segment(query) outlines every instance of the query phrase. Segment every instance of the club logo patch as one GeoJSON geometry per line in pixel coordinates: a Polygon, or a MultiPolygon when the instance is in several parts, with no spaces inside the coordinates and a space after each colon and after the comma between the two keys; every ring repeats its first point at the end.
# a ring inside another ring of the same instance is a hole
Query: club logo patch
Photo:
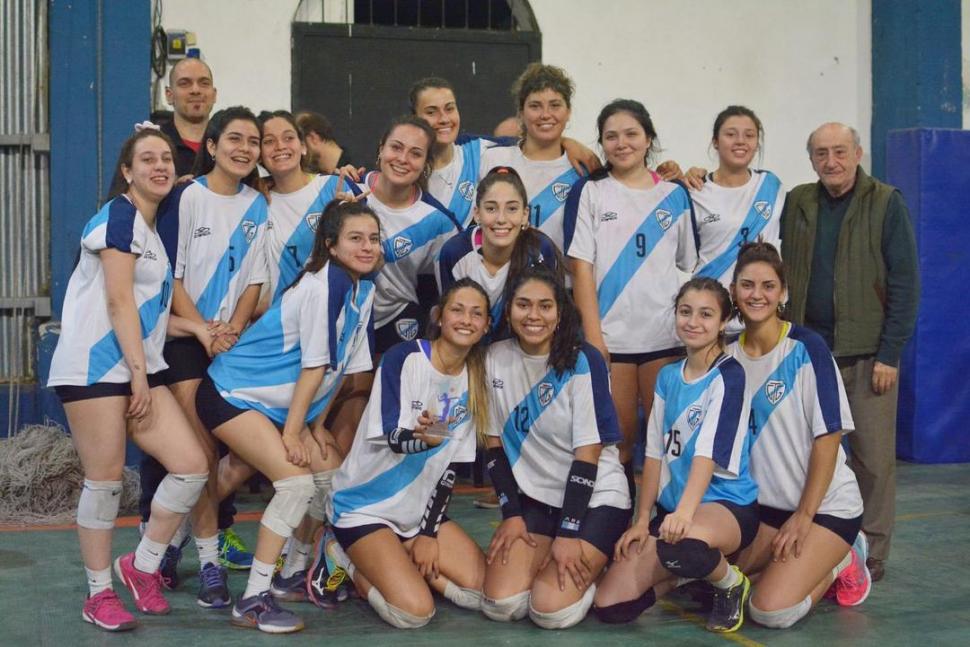
{"type": "Polygon", "coordinates": [[[475,188],[474,184],[470,181],[467,180],[460,183],[457,189],[459,193],[465,200],[470,202],[473,200],[475,192],[475,188]]]}
{"type": "Polygon", "coordinates": [[[786,392],[786,385],[783,381],[777,380],[768,380],[765,385],[765,394],[768,400],[772,405],[776,405],[784,396],[786,392]]]}
{"type": "Polygon", "coordinates": [[[394,237],[392,244],[395,257],[399,259],[408,255],[412,249],[413,245],[412,241],[408,238],[403,236],[394,237]]]}
{"type": "Polygon", "coordinates": [[[418,323],[416,319],[410,318],[402,318],[395,323],[396,331],[401,339],[408,341],[416,339],[418,332],[418,323]]]}
{"type": "Polygon", "coordinates": [[[254,221],[250,220],[243,220],[240,225],[244,233],[247,243],[251,243],[255,237],[257,230],[257,225],[254,221]]]}
{"type": "Polygon", "coordinates": [[[665,231],[669,229],[672,223],[672,215],[669,211],[658,209],[655,213],[659,226],[665,231]]]}
{"type": "Polygon", "coordinates": [[[552,187],[552,191],[556,199],[560,202],[564,202],[567,198],[571,189],[571,185],[564,183],[555,183],[552,187]]]}
{"type": "Polygon", "coordinates": [[[322,215],[322,212],[316,212],[312,213],[308,213],[305,217],[306,222],[311,231],[316,232],[318,227],[319,221],[322,215]]]}
{"type": "Polygon", "coordinates": [[[754,203],[754,209],[766,220],[770,220],[772,212],[772,206],[766,201],[759,201],[754,203]]]}
{"type": "Polygon", "coordinates": [[[455,426],[459,425],[465,418],[467,414],[467,408],[461,404],[457,404],[452,410],[451,418],[452,418],[451,424],[455,426]]]}
{"type": "Polygon", "coordinates": [[[702,410],[699,406],[695,405],[689,408],[687,414],[687,422],[692,431],[696,431],[703,419],[702,410]]]}
{"type": "Polygon", "coordinates": [[[617,212],[610,211],[602,214],[600,218],[600,222],[604,222],[613,221],[617,220],[618,216],[617,212]]]}
{"type": "Polygon", "coordinates": [[[555,394],[552,384],[543,381],[538,387],[538,397],[540,404],[544,407],[550,404],[555,394]]]}

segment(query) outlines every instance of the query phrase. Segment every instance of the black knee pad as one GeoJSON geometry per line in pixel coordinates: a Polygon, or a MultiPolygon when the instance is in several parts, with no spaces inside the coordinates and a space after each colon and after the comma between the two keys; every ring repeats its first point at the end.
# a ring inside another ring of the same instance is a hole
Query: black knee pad
{"type": "Polygon", "coordinates": [[[656,596],[653,588],[651,588],[638,598],[633,600],[627,601],[604,607],[593,607],[592,611],[596,617],[604,623],[617,624],[628,623],[633,621],[656,602],[656,596]]]}
{"type": "Polygon", "coordinates": [[[721,555],[719,551],[710,547],[706,542],[697,539],[687,538],[675,544],[668,543],[663,540],[657,540],[657,554],[662,566],[675,575],[687,578],[703,578],[709,575],[718,565],[721,555]]]}

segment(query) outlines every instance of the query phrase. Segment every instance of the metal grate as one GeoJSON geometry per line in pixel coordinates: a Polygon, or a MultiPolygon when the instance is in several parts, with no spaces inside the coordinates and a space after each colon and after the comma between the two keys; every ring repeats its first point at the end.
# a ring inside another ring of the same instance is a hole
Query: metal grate
{"type": "Polygon", "coordinates": [[[538,31],[529,3],[523,0],[354,0],[353,23],[358,24],[430,28],[511,31],[538,31]]]}

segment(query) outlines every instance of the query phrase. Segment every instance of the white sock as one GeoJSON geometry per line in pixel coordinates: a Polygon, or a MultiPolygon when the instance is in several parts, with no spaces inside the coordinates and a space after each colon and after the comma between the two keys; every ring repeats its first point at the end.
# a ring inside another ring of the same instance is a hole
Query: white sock
{"type": "Polygon", "coordinates": [[[155,573],[158,569],[167,547],[167,543],[161,543],[150,540],[146,534],[141,539],[135,552],[134,565],[136,569],[145,573],[155,573]]]}
{"type": "Polygon", "coordinates": [[[246,589],[242,597],[249,598],[264,592],[269,591],[273,574],[276,565],[264,563],[254,558],[251,567],[246,589]]]}
{"type": "Polygon", "coordinates": [[[719,580],[709,582],[716,588],[724,590],[728,589],[738,584],[741,580],[739,572],[733,567],[729,565],[725,576],[719,580]]]}
{"type": "Polygon", "coordinates": [[[187,535],[188,535],[190,528],[190,521],[188,513],[183,519],[182,523],[180,524],[172,538],[169,542],[169,545],[174,547],[179,548],[187,535]]]}
{"type": "Polygon", "coordinates": [[[100,570],[93,570],[85,567],[90,596],[92,597],[105,590],[112,589],[112,582],[111,567],[100,570]]]}
{"type": "Polygon", "coordinates": [[[850,550],[839,563],[833,568],[832,572],[833,578],[837,578],[841,573],[843,571],[851,565],[852,557],[852,551],[850,550]]]}
{"type": "Polygon", "coordinates": [[[311,544],[305,543],[291,536],[291,545],[284,564],[281,574],[283,578],[290,577],[300,571],[306,571],[309,559],[309,554],[312,548],[311,544]]]}
{"type": "Polygon", "coordinates": [[[198,549],[200,569],[210,563],[218,565],[218,533],[210,537],[206,538],[194,537],[195,544],[198,549]]]}

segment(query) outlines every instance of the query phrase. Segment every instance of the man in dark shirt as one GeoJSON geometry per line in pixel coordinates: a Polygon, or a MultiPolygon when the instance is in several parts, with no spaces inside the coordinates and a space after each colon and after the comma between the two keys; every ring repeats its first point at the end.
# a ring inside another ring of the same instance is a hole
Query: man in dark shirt
{"type": "Polygon", "coordinates": [[[191,174],[193,164],[198,151],[216,99],[217,93],[209,66],[198,58],[185,58],[176,62],[169,73],[169,83],[165,91],[166,99],[173,109],[174,113],[172,121],[163,125],[161,130],[171,138],[176,147],[175,168],[179,177],[191,174]]]}
{"type": "Polygon", "coordinates": [[[906,207],[897,189],[869,177],[859,165],[863,154],[857,131],[843,124],[831,123],[820,126],[809,138],[807,149],[819,182],[795,187],[788,196],[782,218],[782,256],[789,270],[790,307],[792,320],[812,328],[826,340],[840,368],[856,429],[847,436],[851,450],[850,464],[857,476],[864,503],[863,529],[870,541],[869,569],[874,580],[881,579],[889,550],[895,515],[895,442],[900,352],[914,330],[919,294],[919,276],[914,236],[906,207]]]}

